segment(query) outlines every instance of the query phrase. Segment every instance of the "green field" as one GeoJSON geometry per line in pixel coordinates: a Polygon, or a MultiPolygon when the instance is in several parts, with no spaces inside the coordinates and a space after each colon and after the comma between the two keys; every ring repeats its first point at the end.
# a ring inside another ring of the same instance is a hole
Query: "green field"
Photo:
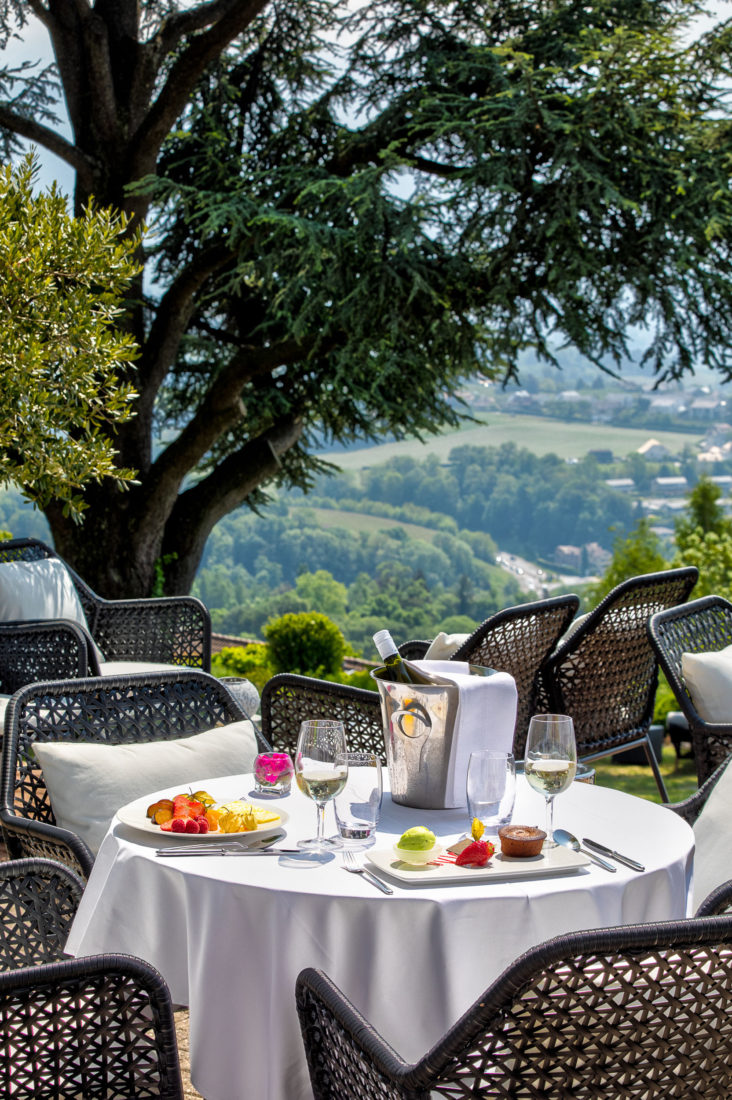
{"type": "Polygon", "coordinates": [[[343,469],[359,469],[384,463],[398,455],[410,455],[419,461],[434,453],[441,461],[446,461],[451,450],[459,446],[499,446],[507,441],[538,454],[554,453],[564,458],[582,458],[590,449],[611,449],[616,458],[624,458],[652,437],[665,445],[674,454],[680,453],[685,446],[695,447],[701,438],[698,434],[620,428],[588,423],[576,423],[531,416],[490,413],[480,425],[472,424],[421,443],[415,440],[386,444],[341,453],[323,454],[327,459],[343,469]]]}
{"type": "MultiPolygon", "coordinates": [[[[344,528],[355,533],[365,532],[369,533],[380,530],[396,527],[402,528],[410,538],[419,539],[431,543],[437,533],[434,529],[394,519],[350,511],[319,508],[313,508],[306,503],[300,506],[315,514],[319,526],[325,528],[344,528]]],[[[299,506],[290,504],[290,508],[299,506]]]]}

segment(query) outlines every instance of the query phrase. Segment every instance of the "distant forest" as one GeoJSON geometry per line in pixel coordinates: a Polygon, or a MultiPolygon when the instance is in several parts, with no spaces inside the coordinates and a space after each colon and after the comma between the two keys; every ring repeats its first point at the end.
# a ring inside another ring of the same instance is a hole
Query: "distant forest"
{"type": "MultiPolygon", "coordinates": [[[[319,610],[330,616],[342,629],[353,651],[371,655],[373,631],[387,624],[398,639],[433,636],[438,629],[467,630],[499,608],[539,596],[521,591],[515,577],[495,565],[498,548],[546,562],[558,543],[582,544],[593,540],[610,550],[616,537],[627,534],[638,519],[633,501],[604,484],[613,472],[590,457],[571,464],[553,455],[539,457],[512,444],[497,447],[455,447],[446,463],[402,457],[362,471],[320,476],[311,493],[280,494],[258,515],[244,508],[220,521],[209,539],[193,590],[211,610],[216,631],[260,639],[265,622],[289,611],[319,610]],[[343,513],[343,523],[334,515],[332,527],[322,522],[322,509],[343,513]],[[345,513],[371,517],[356,530],[345,513]]],[[[49,539],[43,516],[22,504],[19,494],[9,491],[0,495],[0,526],[15,535],[30,534],[49,539]]]]}

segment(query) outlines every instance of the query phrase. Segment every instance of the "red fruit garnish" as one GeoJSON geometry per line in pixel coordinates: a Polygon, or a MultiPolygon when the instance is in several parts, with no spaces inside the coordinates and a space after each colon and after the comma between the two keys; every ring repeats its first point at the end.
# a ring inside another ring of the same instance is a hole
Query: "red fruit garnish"
{"type": "Polygon", "coordinates": [[[185,833],[197,834],[200,832],[199,823],[194,819],[192,818],[185,822],[185,833]]]}
{"type": "Polygon", "coordinates": [[[160,824],[160,828],[164,831],[172,831],[174,822],[178,819],[171,818],[164,822],[160,824]]]}
{"type": "Polygon", "coordinates": [[[203,834],[208,832],[210,828],[209,823],[205,817],[206,816],[201,817],[196,819],[198,825],[199,833],[203,834]]]}
{"type": "Polygon", "coordinates": [[[456,860],[456,865],[461,866],[471,865],[472,866],[484,866],[494,853],[495,849],[492,843],[481,840],[473,842],[460,852],[456,860]]]}
{"type": "Polygon", "coordinates": [[[170,831],[178,833],[186,832],[186,820],[175,816],[170,823],[170,831]]]}

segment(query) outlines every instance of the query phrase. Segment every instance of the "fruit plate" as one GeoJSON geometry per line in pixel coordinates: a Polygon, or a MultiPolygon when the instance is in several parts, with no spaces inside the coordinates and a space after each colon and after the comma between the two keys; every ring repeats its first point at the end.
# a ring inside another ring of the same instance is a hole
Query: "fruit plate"
{"type": "Polygon", "coordinates": [[[400,882],[417,886],[525,879],[544,876],[572,874],[590,864],[588,857],[562,847],[556,847],[529,858],[505,857],[498,851],[484,867],[461,867],[449,862],[412,865],[396,859],[392,849],[374,850],[369,852],[366,858],[380,871],[388,874],[400,882]]]}
{"type": "MultiPolygon", "coordinates": [[[[163,792],[152,796],[148,795],[129,803],[118,810],[116,815],[120,822],[137,831],[163,840],[171,839],[179,843],[183,840],[187,842],[214,840],[219,842],[223,839],[246,836],[261,838],[279,832],[289,819],[289,814],[277,807],[278,820],[260,825],[254,830],[224,833],[219,830],[202,834],[185,833],[164,831],[145,816],[147,807],[159,797],[169,797],[182,791],[177,788],[167,794],[163,792]]],[[[271,812],[275,812],[270,804],[247,798],[240,800],[259,808],[271,812]]],[[[215,804],[218,805],[238,799],[232,797],[215,804]]]]}

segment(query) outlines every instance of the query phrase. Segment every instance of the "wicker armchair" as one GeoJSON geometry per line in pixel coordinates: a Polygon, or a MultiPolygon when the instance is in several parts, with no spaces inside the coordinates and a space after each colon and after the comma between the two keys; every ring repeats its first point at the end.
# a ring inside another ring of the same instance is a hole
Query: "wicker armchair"
{"type": "Polygon", "coordinates": [[[700,785],[732,751],[732,724],[707,723],[699,714],[685,685],[682,673],[682,654],[721,650],[732,643],[732,603],[718,596],[708,596],[653,614],[648,625],[648,634],[659,663],[689,725],[700,785]]]}
{"type": "Polygon", "coordinates": [[[170,994],[161,976],[148,963],[126,956],[104,955],[48,964],[0,974],[0,1093],[15,1100],[78,1098],[105,1100],[184,1100],[170,994]]]}
{"type": "MultiPolygon", "coordinates": [[[[508,672],[515,678],[518,695],[517,714],[513,746],[515,759],[523,759],[529,720],[537,709],[540,687],[540,670],[574,617],[579,607],[579,597],[570,594],[503,609],[483,622],[454,653],[450,659],[508,672]]],[[[425,654],[418,654],[415,647],[425,643],[409,642],[399,649],[405,659],[418,659],[425,654]],[[410,658],[404,649],[410,647],[414,655],[410,658]]]]}
{"type": "Polygon", "coordinates": [[[578,756],[585,760],[601,758],[621,749],[639,746],[644,747],[662,798],[667,802],[667,793],[648,734],[652,719],[658,678],[658,665],[647,635],[647,622],[652,614],[686,600],[697,579],[698,571],[692,567],[633,577],[616,586],[553,653],[543,667],[541,699],[545,711],[572,715],[574,721],[578,756]]]}
{"type": "Polygon", "coordinates": [[[535,1097],[544,1100],[602,1100],[618,1097],[642,1100],[732,1095],[732,1066],[728,1054],[732,1038],[732,1003],[728,989],[732,950],[732,915],[572,933],[549,941],[520,956],[416,1064],[406,1064],[323,973],[308,968],[299,975],[295,992],[315,1100],[397,1100],[425,1100],[429,1097],[535,1097]]]}
{"type": "MultiPolygon", "coordinates": [[[[65,562],[85,612],[90,633],[107,661],[144,661],[210,669],[211,651],[211,625],[209,612],[201,601],[189,596],[144,599],[106,600],[94,593],[65,562]]],[[[74,636],[74,632],[60,627],[58,622],[35,622],[33,631],[27,623],[4,624],[0,637],[0,685],[7,694],[37,679],[63,679],[73,675],[100,675],[100,668],[94,647],[74,636]],[[59,644],[58,663],[54,665],[52,655],[59,644]]],[[[0,542],[0,562],[31,561],[60,557],[40,540],[16,539],[0,542]]],[[[82,639],[85,631],[77,629],[82,639]]]]}
{"type": "Polygon", "coordinates": [[[380,701],[378,692],[299,675],[284,673],[273,676],[264,686],[261,697],[261,728],[263,737],[282,751],[294,752],[301,722],[307,719],[322,717],[341,719],[345,724],[348,751],[372,751],[385,761],[385,743],[380,701]]]}
{"type": "Polygon", "coordinates": [[[84,887],[83,881],[67,866],[47,859],[24,859],[0,862],[0,971],[11,970],[60,960],[64,958],[64,948],[84,887]]]}
{"type": "Polygon", "coordinates": [[[146,742],[178,738],[246,717],[224,685],[208,674],[193,669],[159,673],[30,684],[13,695],[6,713],[6,734],[3,747],[0,816],[5,841],[12,859],[31,855],[59,860],[87,878],[94,859],[87,845],[74,832],[58,828],[40,770],[31,752],[34,741],[93,741],[109,743],[146,742]]]}

